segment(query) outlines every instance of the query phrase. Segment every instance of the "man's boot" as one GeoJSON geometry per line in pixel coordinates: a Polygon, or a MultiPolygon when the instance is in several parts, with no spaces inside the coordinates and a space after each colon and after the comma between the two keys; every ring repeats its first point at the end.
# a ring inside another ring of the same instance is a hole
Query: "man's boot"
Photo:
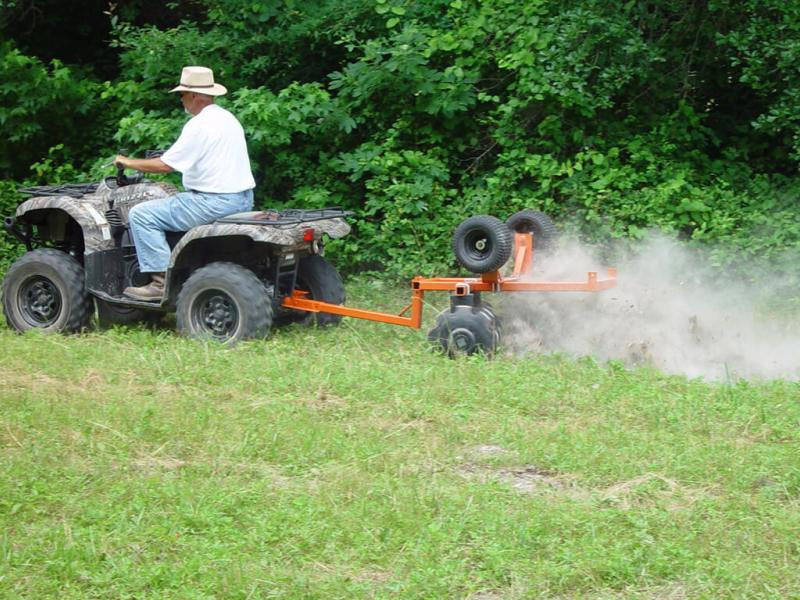
{"type": "Polygon", "coordinates": [[[142,301],[161,301],[164,291],[164,272],[161,273],[152,273],[152,281],[146,285],[138,287],[128,287],[123,290],[123,295],[142,301]]]}

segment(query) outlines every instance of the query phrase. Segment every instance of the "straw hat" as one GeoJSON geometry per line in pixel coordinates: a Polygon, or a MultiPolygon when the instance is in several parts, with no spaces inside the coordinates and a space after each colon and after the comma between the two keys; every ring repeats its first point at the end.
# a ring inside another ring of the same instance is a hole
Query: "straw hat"
{"type": "Polygon", "coordinates": [[[169,92],[191,92],[213,96],[220,96],[227,93],[227,89],[223,86],[214,82],[213,71],[207,67],[197,66],[188,66],[183,68],[179,85],[169,92]]]}

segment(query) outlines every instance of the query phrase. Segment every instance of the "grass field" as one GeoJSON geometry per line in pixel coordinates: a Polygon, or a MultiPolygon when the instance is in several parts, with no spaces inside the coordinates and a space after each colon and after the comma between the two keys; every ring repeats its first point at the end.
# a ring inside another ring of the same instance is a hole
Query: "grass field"
{"type": "MultiPolygon", "coordinates": [[[[705,382],[560,356],[448,359],[427,351],[422,332],[350,319],[335,329],[280,328],[270,339],[230,348],[179,338],[170,330],[121,329],[68,337],[0,333],[0,595],[7,598],[574,598],[800,598],[800,385],[796,382],[705,382]]],[[[374,305],[383,291],[363,283],[350,286],[351,304],[374,305]]]]}

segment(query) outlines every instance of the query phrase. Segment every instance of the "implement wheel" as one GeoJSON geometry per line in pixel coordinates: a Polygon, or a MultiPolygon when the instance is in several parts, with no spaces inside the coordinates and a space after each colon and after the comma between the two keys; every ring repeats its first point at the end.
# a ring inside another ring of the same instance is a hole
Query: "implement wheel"
{"type": "Polygon", "coordinates": [[[493,216],[483,215],[477,215],[464,220],[455,230],[452,243],[455,255],[459,263],[468,270],[475,273],[489,273],[497,270],[507,262],[511,255],[513,247],[513,236],[506,224],[493,216]]]}
{"type": "Polygon", "coordinates": [[[517,233],[532,233],[534,240],[534,248],[537,250],[552,250],[556,245],[558,236],[558,232],[556,227],[552,220],[545,214],[539,211],[527,210],[523,210],[512,215],[507,219],[506,224],[508,228],[517,233]]]}
{"type": "Polygon", "coordinates": [[[479,300],[473,304],[456,304],[460,301],[453,296],[450,309],[444,311],[437,316],[436,325],[428,334],[428,340],[439,350],[453,358],[462,355],[470,355],[480,352],[490,357],[496,352],[499,345],[501,332],[500,321],[489,304],[481,304],[479,300]]]}

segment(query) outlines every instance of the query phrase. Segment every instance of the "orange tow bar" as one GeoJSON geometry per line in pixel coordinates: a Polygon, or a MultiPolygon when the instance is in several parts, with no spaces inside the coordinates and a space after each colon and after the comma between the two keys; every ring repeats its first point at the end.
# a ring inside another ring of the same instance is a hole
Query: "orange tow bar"
{"type": "Polygon", "coordinates": [[[606,277],[600,278],[596,272],[588,272],[586,281],[572,282],[528,281],[523,279],[531,272],[533,264],[533,236],[529,233],[515,233],[513,254],[514,262],[514,270],[510,276],[504,278],[499,271],[488,272],[473,278],[431,278],[415,277],[411,282],[412,295],[411,302],[397,314],[393,314],[348,307],[314,300],[308,298],[309,292],[297,290],[283,299],[283,307],[310,312],[322,312],[420,329],[421,327],[424,293],[428,291],[448,291],[455,296],[464,296],[477,292],[514,292],[557,291],[595,292],[615,287],[617,276],[616,269],[609,268],[606,277]],[[410,316],[404,316],[410,311],[410,316]]]}

